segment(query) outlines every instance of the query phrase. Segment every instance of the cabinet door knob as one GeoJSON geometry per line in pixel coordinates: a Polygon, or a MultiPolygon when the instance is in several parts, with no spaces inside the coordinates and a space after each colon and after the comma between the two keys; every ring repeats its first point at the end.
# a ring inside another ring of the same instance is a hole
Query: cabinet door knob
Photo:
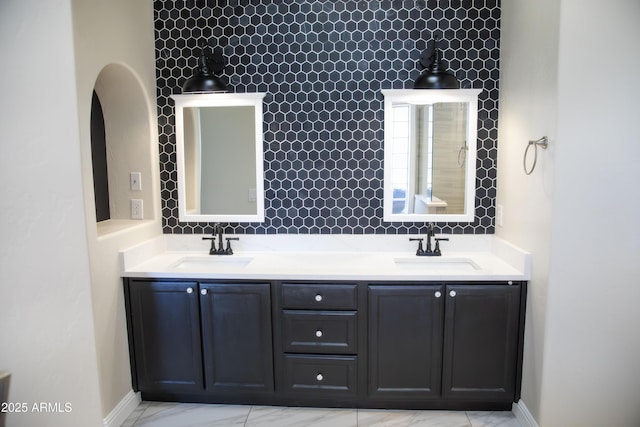
{"type": "Polygon", "coordinates": [[[315,334],[317,338],[318,337],[319,338],[323,336],[323,334],[322,330],[316,330],[315,334]]]}
{"type": "Polygon", "coordinates": [[[192,287],[188,287],[186,290],[186,291],[188,294],[192,294],[193,293],[193,289],[192,287]]]}
{"type": "Polygon", "coordinates": [[[319,381],[323,381],[324,377],[323,378],[323,374],[319,373],[316,376],[316,380],[319,381]]]}
{"type": "Polygon", "coordinates": [[[200,291],[201,295],[207,295],[208,292],[207,289],[203,289],[200,291]]]}
{"type": "Polygon", "coordinates": [[[440,291],[436,291],[435,293],[435,297],[438,298],[440,298],[442,294],[441,293],[440,291]]]}
{"type": "Polygon", "coordinates": [[[320,302],[323,300],[323,299],[322,295],[318,294],[316,294],[315,297],[315,301],[320,302]]]}
{"type": "Polygon", "coordinates": [[[455,290],[451,290],[449,294],[451,297],[455,297],[457,294],[455,290]]]}

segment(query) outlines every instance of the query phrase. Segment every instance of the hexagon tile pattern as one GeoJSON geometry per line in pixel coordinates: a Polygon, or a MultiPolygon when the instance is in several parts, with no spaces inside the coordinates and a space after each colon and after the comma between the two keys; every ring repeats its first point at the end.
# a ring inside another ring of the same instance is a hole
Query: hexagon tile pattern
{"type": "Polygon", "coordinates": [[[204,40],[213,48],[222,48],[227,64],[224,74],[235,92],[264,92],[265,223],[228,224],[225,231],[242,234],[289,233],[312,234],[399,234],[424,232],[425,223],[386,223],[382,220],[383,174],[383,89],[411,88],[421,70],[418,63],[421,54],[435,34],[440,35],[444,61],[461,82],[462,88],[481,88],[479,112],[475,219],[473,223],[438,223],[436,228],[443,233],[490,234],[494,232],[496,181],[500,16],[500,0],[420,0],[416,1],[312,0],[155,0],[154,5],[163,233],[207,233],[211,231],[209,223],[182,223],[178,221],[174,116],[171,95],[181,93],[181,86],[197,65],[198,45],[204,40]]]}

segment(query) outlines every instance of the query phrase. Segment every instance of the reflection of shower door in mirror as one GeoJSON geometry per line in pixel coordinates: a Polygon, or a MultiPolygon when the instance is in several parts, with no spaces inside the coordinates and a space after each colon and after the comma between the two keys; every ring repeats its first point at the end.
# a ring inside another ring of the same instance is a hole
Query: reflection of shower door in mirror
{"type": "Polygon", "coordinates": [[[465,171],[464,167],[460,167],[458,156],[461,147],[466,145],[466,103],[439,103],[433,105],[433,120],[431,128],[433,133],[431,144],[432,148],[432,155],[433,185],[431,193],[433,197],[446,202],[446,207],[443,213],[460,214],[464,213],[465,171]]]}
{"type": "Polygon", "coordinates": [[[451,90],[384,90],[385,102],[385,144],[384,221],[456,221],[465,222],[472,221],[474,216],[475,176],[475,151],[477,135],[477,98],[480,91],[472,89],[451,90]]]}
{"type": "Polygon", "coordinates": [[[393,140],[393,213],[397,214],[402,213],[407,214],[420,213],[464,214],[465,181],[465,169],[459,165],[459,148],[465,146],[466,136],[466,103],[441,103],[417,106],[399,103],[393,106],[394,129],[393,140]]]}

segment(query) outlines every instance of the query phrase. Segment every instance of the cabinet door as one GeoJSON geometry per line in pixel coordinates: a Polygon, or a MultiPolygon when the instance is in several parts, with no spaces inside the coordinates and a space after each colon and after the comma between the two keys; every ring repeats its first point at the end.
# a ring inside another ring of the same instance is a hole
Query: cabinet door
{"type": "Polygon", "coordinates": [[[131,329],[133,344],[137,389],[142,392],[159,393],[187,393],[203,391],[203,376],[201,350],[200,319],[198,300],[197,284],[188,282],[162,282],[133,281],[129,284],[131,329]]]}
{"type": "Polygon", "coordinates": [[[369,341],[368,389],[370,398],[377,400],[415,399],[436,398],[440,395],[442,344],[442,286],[371,285],[368,289],[369,341]]]}
{"type": "Polygon", "coordinates": [[[271,319],[270,287],[269,283],[251,284],[222,284],[200,283],[200,300],[202,316],[202,325],[206,387],[210,391],[229,391],[266,392],[273,391],[273,373],[271,319]]]}
{"type": "Polygon", "coordinates": [[[444,354],[443,371],[443,397],[448,398],[494,401],[513,401],[514,397],[517,365],[520,298],[520,285],[447,285],[446,290],[444,354]]]}

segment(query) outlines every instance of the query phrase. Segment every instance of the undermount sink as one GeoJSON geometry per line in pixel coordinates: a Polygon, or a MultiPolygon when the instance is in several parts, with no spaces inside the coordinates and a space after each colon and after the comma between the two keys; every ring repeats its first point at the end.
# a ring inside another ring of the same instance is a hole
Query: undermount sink
{"type": "Polygon", "coordinates": [[[468,258],[452,258],[430,257],[420,257],[416,256],[409,258],[395,258],[394,261],[395,267],[402,270],[421,271],[433,271],[437,270],[456,271],[471,271],[480,270],[480,267],[472,260],[468,258]]]}
{"type": "Polygon", "coordinates": [[[175,269],[184,270],[193,270],[214,269],[231,268],[238,269],[246,267],[253,259],[253,257],[247,257],[214,255],[212,256],[191,256],[185,257],[176,262],[172,267],[175,269]]]}

